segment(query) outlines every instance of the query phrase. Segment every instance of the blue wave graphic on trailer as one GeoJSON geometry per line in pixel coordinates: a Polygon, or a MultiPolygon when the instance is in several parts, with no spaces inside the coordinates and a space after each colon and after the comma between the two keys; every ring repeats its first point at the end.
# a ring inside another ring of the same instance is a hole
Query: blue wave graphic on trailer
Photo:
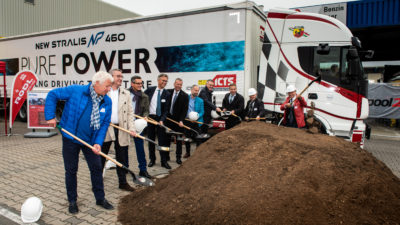
{"type": "Polygon", "coordinates": [[[177,46],[155,48],[157,53],[157,57],[155,63],[160,72],[198,72],[221,71],[239,71],[244,70],[244,65],[245,41],[235,41],[233,42],[227,42],[204,44],[177,46]]]}

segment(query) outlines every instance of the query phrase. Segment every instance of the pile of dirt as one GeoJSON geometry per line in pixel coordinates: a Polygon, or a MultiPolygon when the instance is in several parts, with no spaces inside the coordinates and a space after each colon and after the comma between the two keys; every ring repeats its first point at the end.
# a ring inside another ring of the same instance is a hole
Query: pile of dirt
{"type": "Polygon", "coordinates": [[[192,157],[165,179],[158,180],[155,187],[140,189],[122,199],[120,203],[118,220],[123,224],[400,224],[400,181],[388,168],[369,153],[353,144],[342,139],[320,134],[310,134],[302,130],[277,126],[259,122],[241,123],[233,129],[220,133],[201,145],[192,157]]]}

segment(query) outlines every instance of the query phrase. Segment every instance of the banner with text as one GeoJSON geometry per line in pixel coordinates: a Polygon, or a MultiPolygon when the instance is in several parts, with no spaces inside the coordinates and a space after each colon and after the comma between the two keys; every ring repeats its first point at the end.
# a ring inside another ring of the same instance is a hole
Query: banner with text
{"type": "Polygon", "coordinates": [[[400,86],[394,86],[390,84],[382,83],[376,84],[369,84],[368,92],[369,106],[369,118],[381,118],[396,119],[400,119],[400,86]]]}
{"type": "Polygon", "coordinates": [[[36,75],[33,72],[29,71],[20,71],[15,77],[12,86],[11,98],[10,111],[10,128],[12,128],[12,126],[17,115],[25,101],[27,97],[27,92],[32,90],[38,79],[36,75]]]}

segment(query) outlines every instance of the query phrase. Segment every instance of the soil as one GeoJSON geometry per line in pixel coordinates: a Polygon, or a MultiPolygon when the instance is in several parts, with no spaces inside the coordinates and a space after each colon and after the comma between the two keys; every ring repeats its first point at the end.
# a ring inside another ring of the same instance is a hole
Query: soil
{"type": "Polygon", "coordinates": [[[255,121],[248,123],[243,123],[230,130],[218,134],[198,147],[193,155],[167,177],[156,181],[156,186],[148,188],[140,188],[120,200],[118,220],[123,224],[400,224],[400,180],[391,172],[389,168],[369,153],[356,145],[340,138],[319,134],[311,134],[299,129],[282,127],[255,121]]]}

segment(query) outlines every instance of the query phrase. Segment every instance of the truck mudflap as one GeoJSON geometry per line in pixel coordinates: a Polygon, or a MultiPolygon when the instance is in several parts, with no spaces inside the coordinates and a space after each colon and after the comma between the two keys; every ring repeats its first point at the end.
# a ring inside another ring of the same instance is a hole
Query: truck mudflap
{"type": "Polygon", "coordinates": [[[360,148],[364,148],[364,141],[365,135],[363,130],[353,130],[351,137],[351,142],[354,142],[359,143],[360,147],[360,148]]]}

